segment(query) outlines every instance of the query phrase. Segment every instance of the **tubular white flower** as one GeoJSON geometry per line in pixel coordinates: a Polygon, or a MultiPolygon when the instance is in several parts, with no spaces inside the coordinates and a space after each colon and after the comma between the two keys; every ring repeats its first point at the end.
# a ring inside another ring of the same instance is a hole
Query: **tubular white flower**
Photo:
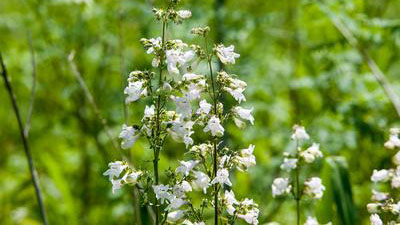
{"type": "Polygon", "coordinates": [[[272,185],[272,195],[273,197],[278,196],[285,194],[290,193],[292,187],[291,186],[289,183],[289,178],[275,178],[272,185]]]}
{"type": "Polygon", "coordinates": [[[192,222],[188,220],[186,220],[181,223],[184,225],[205,225],[205,223],[201,221],[202,222],[192,222]]]}
{"type": "Polygon", "coordinates": [[[196,189],[202,189],[205,194],[207,189],[210,185],[210,181],[211,179],[204,173],[200,171],[193,171],[194,176],[196,179],[192,181],[192,186],[196,189]]]}
{"type": "Polygon", "coordinates": [[[320,199],[323,195],[323,193],[325,189],[324,185],[322,185],[322,182],[320,178],[316,177],[312,177],[304,183],[305,187],[305,194],[306,194],[317,199],[320,199]]]}
{"type": "Polygon", "coordinates": [[[220,60],[223,64],[235,64],[235,58],[239,58],[240,56],[240,55],[234,52],[234,46],[232,45],[228,46],[230,47],[226,47],[222,44],[219,44],[215,49],[217,55],[220,60]]]}
{"type": "Polygon", "coordinates": [[[190,118],[192,114],[192,109],[190,99],[189,100],[186,96],[182,97],[174,97],[176,96],[172,97],[176,105],[176,111],[177,113],[182,115],[183,118],[190,118]]]}
{"type": "Polygon", "coordinates": [[[179,74],[179,69],[177,68],[183,65],[192,60],[195,55],[195,53],[191,50],[185,52],[180,48],[176,49],[174,49],[166,50],[166,54],[167,68],[170,73],[175,74],[179,74]]]}
{"type": "Polygon", "coordinates": [[[244,220],[248,223],[253,225],[257,225],[258,223],[258,218],[259,212],[258,205],[254,203],[254,201],[246,198],[246,199],[241,202],[240,205],[245,206],[245,208],[248,208],[245,211],[245,213],[240,213],[238,214],[238,218],[240,218],[244,220]],[[249,208],[251,209],[248,209],[249,208]]]}
{"type": "Polygon", "coordinates": [[[184,212],[181,210],[175,210],[177,211],[169,212],[167,217],[167,221],[172,222],[176,222],[181,219],[184,215],[184,212]]]}
{"type": "Polygon", "coordinates": [[[216,177],[212,180],[211,184],[215,184],[217,183],[221,184],[225,184],[229,186],[232,186],[232,184],[230,180],[229,179],[229,172],[226,168],[222,168],[217,171],[217,173],[216,177]]]}
{"type": "Polygon", "coordinates": [[[394,149],[396,147],[400,147],[400,140],[398,136],[400,132],[400,129],[398,128],[391,128],[390,131],[389,141],[385,142],[384,146],[389,149],[394,149]]]}
{"type": "Polygon", "coordinates": [[[191,17],[192,15],[191,11],[187,10],[180,10],[178,11],[177,12],[178,16],[182,19],[187,19],[191,17]]]}
{"type": "Polygon", "coordinates": [[[385,200],[389,198],[389,194],[387,193],[381,192],[374,190],[372,190],[372,200],[375,201],[381,201],[385,200]]]}
{"type": "Polygon", "coordinates": [[[135,185],[137,182],[140,175],[142,175],[143,172],[139,171],[136,171],[128,173],[122,178],[126,184],[128,184],[135,185]]]}
{"type": "Polygon", "coordinates": [[[143,96],[147,96],[147,88],[143,87],[144,83],[143,81],[136,81],[132,82],[130,81],[124,91],[124,94],[128,95],[125,100],[125,101],[127,104],[133,102],[137,100],[141,97],[143,96]]]}
{"type": "Polygon", "coordinates": [[[146,105],[144,113],[144,117],[142,118],[146,119],[144,118],[149,118],[149,119],[153,117],[155,114],[155,107],[156,106],[152,105],[150,107],[146,105]]]}
{"type": "Polygon", "coordinates": [[[316,218],[308,216],[306,221],[304,225],[319,225],[319,224],[316,218]]]}
{"type": "Polygon", "coordinates": [[[317,158],[319,158],[323,156],[322,152],[319,149],[319,144],[313,143],[312,146],[311,146],[304,151],[300,153],[300,156],[308,163],[312,163],[317,158]]]}
{"type": "Polygon", "coordinates": [[[383,225],[383,223],[381,219],[378,214],[372,214],[370,217],[370,219],[371,225],[383,225]]]}
{"type": "MultiPolygon", "coordinates": [[[[245,149],[242,149],[240,152],[240,156],[237,156],[236,159],[240,165],[244,167],[245,171],[246,170],[250,167],[256,165],[256,159],[253,153],[255,147],[254,145],[250,145],[249,148],[245,149]]],[[[240,169],[240,167],[237,168],[240,169]]]]}
{"type": "Polygon", "coordinates": [[[132,147],[136,141],[139,136],[138,131],[131,126],[127,126],[126,124],[123,124],[122,130],[119,135],[120,136],[118,137],[122,139],[121,146],[122,149],[128,149],[132,147]]]}
{"type": "Polygon", "coordinates": [[[223,201],[227,209],[228,214],[232,216],[234,213],[236,209],[235,210],[234,204],[236,205],[240,204],[239,203],[236,199],[234,194],[232,190],[229,191],[225,190],[224,197],[223,196],[223,201]]]}
{"type": "Polygon", "coordinates": [[[253,108],[247,109],[243,108],[239,106],[233,108],[233,112],[242,119],[250,121],[251,124],[254,125],[254,118],[251,114],[253,110],[253,108]]]}
{"type": "Polygon", "coordinates": [[[175,172],[178,173],[179,173],[185,176],[188,176],[190,172],[198,163],[198,161],[190,160],[188,161],[180,161],[180,166],[176,168],[175,172]]]}
{"type": "Polygon", "coordinates": [[[306,131],[305,132],[305,128],[303,126],[295,125],[293,127],[293,133],[291,137],[294,140],[308,140],[310,138],[306,131]]]}
{"type": "Polygon", "coordinates": [[[156,194],[156,198],[160,200],[162,204],[163,204],[165,200],[168,200],[172,198],[173,197],[171,193],[168,192],[170,189],[169,185],[165,185],[162,184],[158,185],[154,185],[152,186],[155,194],[156,194]]]}
{"type": "Polygon", "coordinates": [[[372,214],[373,213],[378,213],[380,212],[379,207],[380,209],[381,205],[380,203],[370,203],[368,204],[367,205],[367,211],[372,214]]]}
{"type": "Polygon", "coordinates": [[[224,90],[231,94],[233,98],[237,101],[238,101],[239,105],[242,101],[246,101],[246,99],[243,93],[245,89],[239,88],[233,89],[229,87],[224,87],[224,90]]]}
{"type": "Polygon", "coordinates": [[[208,122],[207,126],[204,128],[204,132],[206,132],[210,131],[213,137],[214,136],[222,136],[224,132],[224,128],[221,126],[219,118],[213,115],[208,122]]]}
{"type": "Polygon", "coordinates": [[[291,171],[291,170],[296,168],[297,166],[297,162],[298,160],[294,158],[284,158],[284,160],[280,167],[282,169],[287,171],[291,171]]]}
{"type": "Polygon", "coordinates": [[[109,169],[102,174],[105,176],[109,176],[109,179],[110,181],[114,179],[115,178],[113,177],[118,178],[122,172],[123,171],[129,166],[127,165],[121,161],[116,161],[108,164],[109,168],[109,169]]]}
{"type": "Polygon", "coordinates": [[[383,169],[381,170],[374,170],[372,175],[371,177],[371,181],[373,181],[375,183],[380,182],[384,182],[388,181],[390,173],[389,170],[383,169]]]}
{"type": "Polygon", "coordinates": [[[212,105],[208,103],[204,98],[203,100],[201,100],[199,104],[200,108],[196,111],[196,114],[209,114],[209,113],[211,109],[212,105]]]}

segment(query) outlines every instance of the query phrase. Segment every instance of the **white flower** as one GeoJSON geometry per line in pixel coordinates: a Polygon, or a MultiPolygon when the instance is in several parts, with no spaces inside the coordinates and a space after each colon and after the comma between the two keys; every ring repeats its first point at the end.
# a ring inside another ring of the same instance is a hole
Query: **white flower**
{"type": "Polygon", "coordinates": [[[313,143],[312,146],[311,146],[304,151],[300,153],[300,156],[308,163],[312,163],[316,158],[321,157],[323,156],[322,152],[319,149],[319,144],[313,143]]]}
{"type": "Polygon", "coordinates": [[[177,68],[192,60],[195,55],[195,53],[191,50],[185,52],[181,51],[183,50],[179,48],[177,49],[171,49],[166,51],[166,54],[167,68],[169,72],[175,74],[179,74],[179,69],[177,68]]]}
{"type": "Polygon", "coordinates": [[[205,173],[198,171],[193,171],[194,177],[197,179],[193,180],[192,186],[196,189],[202,189],[204,193],[206,193],[206,189],[208,188],[210,184],[210,180],[211,180],[205,173]]]}
{"type": "Polygon", "coordinates": [[[128,173],[122,178],[125,182],[125,183],[133,185],[136,184],[139,177],[142,173],[141,171],[135,171],[128,173]]]}
{"type": "Polygon", "coordinates": [[[292,158],[294,159],[290,158],[284,158],[284,160],[280,167],[280,168],[284,170],[289,171],[296,168],[297,166],[297,161],[299,160],[292,158]]]}
{"type": "Polygon", "coordinates": [[[310,217],[307,217],[307,219],[304,225],[319,225],[319,224],[316,218],[312,217],[308,216],[310,217]]]}
{"type": "Polygon", "coordinates": [[[251,114],[253,110],[253,108],[249,109],[245,109],[239,106],[233,108],[233,112],[237,115],[242,119],[250,121],[250,122],[253,126],[254,122],[254,118],[251,114]]]}
{"type": "Polygon", "coordinates": [[[371,225],[383,225],[383,223],[378,214],[372,214],[370,217],[370,219],[371,225]]]}
{"type": "Polygon", "coordinates": [[[235,205],[239,204],[237,200],[236,201],[235,196],[232,190],[230,191],[225,190],[224,196],[223,199],[224,203],[226,206],[228,214],[232,216],[233,215],[234,215],[235,210],[236,210],[234,206],[232,205],[237,204],[235,205]]]}
{"type": "Polygon", "coordinates": [[[119,135],[119,138],[123,139],[121,144],[121,148],[124,149],[128,149],[132,147],[139,136],[136,129],[135,130],[132,126],[128,126],[124,124],[123,125],[122,130],[119,135]]]}
{"type": "Polygon", "coordinates": [[[183,118],[190,118],[192,114],[192,110],[191,106],[190,101],[186,96],[184,97],[174,97],[176,96],[172,97],[176,105],[176,113],[181,114],[183,118]]]}
{"type": "Polygon", "coordinates": [[[235,64],[235,58],[241,57],[240,56],[240,55],[234,52],[234,46],[232,45],[228,46],[230,47],[226,47],[222,44],[219,44],[215,49],[218,57],[223,64],[235,64]]]}
{"type": "Polygon", "coordinates": [[[370,213],[378,213],[379,211],[379,207],[382,205],[379,203],[370,203],[368,204],[367,205],[367,211],[370,213]]]}
{"type": "Polygon", "coordinates": [[[178,210],[168,213],[167,220],[170,222],[176,222],[181,219],[184,216],[184,212],[181,210],[178,210]]]}
{"type": "Polygon", "coordinates": [[[108,164],[109,168],[109,169],[102,174],[105,176],[109,176],[109,179],[110,181],[114,179],[115,178],[113,177],[118,178],[122,172],[123,171],[129,166],[125,164],[121,161],[116,161],[108,164]]]}
{"type": "Polygon", "coordinates": [[[174,210],[179,208],[187,202],[185,201],[181,198],[179,198],[175,196],[173,196],[170,200],[169,198],[170,203],[166,209],[166,210],[170,210],[172,209],[174,210]]]}
{"type": "Polygon", "coordinates": [[[179,173],[185,175],[183,176],[188,176],[191,170],[197,165],[198,161],[191,160],[189,161],[180,161],[180,166],[176,168],[176,171],[174,172],[179,173]]]}
{"type": "Polygon", "coordinates": [[[388,170],[383,169],[381,170],[374,170],[372,175],[371,177],[371,181],[373,181],[375,183],[380,182],[384,182],[388,180],[390,174],[388,170]]]}
{"type": "Polygon", "coordinates": [[[231,94],[234,99],[240,103],[243,101],[246,101],[246,99],[243,93],[245,89],[239,88],[233,89],[229,87],[225,87],[224,90],[231,94]]]}
{"type": "Polygon", "coordinates": [[[389,141],[385,142],[384,146],[389,149],[394,149],[396,147],[400,147],[400,140],[398,136],[400,132],[400,129],[398,128],[391,128],[390,131],[389,141]]]}
{"type": "Polygon", "coordinates": [[[168,185],[159,184],[161,185],[154,185],[152,186],[155,194],[156,194],[156,198],[160,200],[162,204],[163,204],[165,200],[168,200],[172,198],[173,197],[171,193],[167,192],[171,189],[170,188],[168,185]]]}
{"type": "Polygon", "coordinates": [[[144,117],[142,118],[152,118],[155,114],[155,107],[156,106],[152,105],[150,107],[146,105],[144,113],[144,117]]]}
{"type": "Polygon", "coordinates": [[[372,190],[372,200],[375,201],[381,201],[385,200],[389,198],[389,194],[387,193],[381,192],[374,190],[372,190]]]}
{"type": "Polygon", "coordinates": [[[204,98],[203,100],[201,100],[199,104],[200,108],[198,109],[196,113],[199,114],[209,114],[209,113],[211,109],[212,105],[208,103],[204,98]]]}
{"type": "Polygon", "coordinates": [[[245,213],[238,214],[238,218],[244,219],[247,223],[254,225],[256,225],[258,224],[258,220],[259,210],[257,204],[254,203],[253,200],[247,198],[241,202],[240,205],[242,205],[246,207],[247,208],[251,208],[245,211],[247,212],[245,213]]]}
{"type": "Polygon", "coordinates": [[[205,225],[205,223],[201,221],[202,222],[194,222],[194,223],[188,220],[186,220],[181,224],[186,225],[205,225]]]}
{"type": "Polygon", "coordinates": [[[396,153],[395,156],[394,155],[392,160],[394,164],[399,165],[400,165],[400,151],[396,153]]]}
{"type": "Polygon", "coordinates": [[[172,126],[169,130],[172,137],[174,139],[177,141],[182,141],[185,143],[186,147],[193,144],[193,140],[191,137],[191,136],[194,132],[192,130],[194,123],[193,121],[183,121],[180,117],[179,119],[169,122],[173,125],[172,126]]]}
{"type": "Polygon", "coordinates": [[[222,136],[224,132],[224,128],[221,126],[219,118],[213,115],[208,122],[207,126],[204,128],[204,132],[212,131],[211,132],[212,136],[222,136]]]}
{"type": "Polygon", "coordinates": [[[393,176],[391,182],[391,187],[394,188],[399,188],[400,186],[400,176],[396,175],[397,176],[393,176]]]}
{"type": "Polygon", "coordinates": [[[191,187],[190,183],[184,180],[179,186],[180,189],[184,192],[188,192],[192,191],[192,187],[191,187]]]}
{"type": "Polygon", "coordinates": [[[205,78],[204,77],[204,75],[199,75],[192,73],[185,73],[182,77],[183,80],[186,81],[191,81],[201,79],[205,78]]]}
{"type": "Polygon", "coordinates": [[[191,11],[187,10],[180,10],[178,11],[177,12],[178,16],[182,19],[187,19],[191,17],[192,15],[191,11]]]}
{"type": "Polygon", "coordinates": [[[272,185],[272,193],[273,197],[281,195],[288,193],[290,193],[291,189],[291,185],[289,185],[289,178],[275,178],[272,185]]]}
{"type": "Polygon", "coordinates": [[[144,82],[142,81],[135,81],[133,82],[129,81],[128,86],[125,88],[124,93],[124,94],[128,95],[128,96],[125,101],[127,104],[133,102],[137,100],[142,96],[147,96],[147,88],[144,88],[143,86],[144,82]]]}
{"type": "Polygon", "coordinates": [[[294,140],[308,140],[309,138],[309,136],[305,130],[305,128],[303,126],[295,125],[293,127],[293,133],[291,137],[294,140]]]}
{"type": "Polygon", "coordinates": [[[229,186],[232,186],[232,184],[230,180],[229,179],[229,171],[227,169],[223,168],[217,171],[217,173],[216,177],[212,180],[211,184],[215,184],[217,183],[221,184],[225,184],[229,186]]]}
{"type": "MultiPolygon", "coordinates": [[[[255,147],[254,145],[250,145],[249,148],[245,149],[242,149],[240,153],[240,156],[237,156],[236,158],[239,164],[243,165],[245,169],[246,169],[252,166],[256,165],[256,159],[253,153],[255,147]]],[[[240,169],[240,168],[241,167],[237,168],[240,169]]]]}
{"type": "Polygon", "coordinates": [[[305,185],[305,193],[317,199],[319,199],[323,196],[323,192],[325,189],[325,188],[322,184],[322,182],[320,178],[316,177],[313,177],[304,183],[305,185]]]}
{"type": "Polygon", "coordinates": [[[146,53],[149,54],[154,53],[156,49],[160,49],[161,48],[161,44],[162,40],[161,37],[159,37],[155,38],[147,39],[143,38],[142,41],[147,41],[150,43],[146,46],[148,46],[147,51],[146,53]]]}
{"type": "Polygon", "coordinates": [[[122,180],[123,179],[117,179],[115,180],[111,180],[112,186],[112,192],[114,195],[115,191],[116,191],[120,189],[121,189],[122,185],[123,187],[122,180]]]}

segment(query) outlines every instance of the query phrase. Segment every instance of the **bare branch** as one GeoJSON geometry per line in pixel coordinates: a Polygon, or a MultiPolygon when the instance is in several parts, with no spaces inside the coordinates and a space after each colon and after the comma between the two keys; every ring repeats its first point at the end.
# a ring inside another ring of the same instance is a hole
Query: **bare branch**
{"type": "Polygon", "coordinates": [[[40,212],[44,225],[48,225],[46,213],[43,202],[41,189],[40,188],[38,175],[34,165],[28,142],[27,137],[25,136],[23,123],[17,103],[15,93],[14,93],[9,79],[7,74],[7,70],[2,58],[1,51],[0,53],[0,65],[2,70],[1,74],[4,80],[6,88],[10,98],[12,105],[18,124],[20,132],[20,136],[22,141],[25,153],[28,163],[30,171],[31,177],[35,191],[39,206],[40,212]]]}
{"type": "Polygon", "coordinates": [[[32,82],[30,103],[26,120],[24,130],[24,134],[26,138],[28,138],[31,125],[31,123],[33,111],[35,99],[36,85],[36,63],[34,50],[32,40],[32,36],[30,32],[29,31],[28,37],[28,41],[30,52],[31,57],[32,77],[32,82]]]}

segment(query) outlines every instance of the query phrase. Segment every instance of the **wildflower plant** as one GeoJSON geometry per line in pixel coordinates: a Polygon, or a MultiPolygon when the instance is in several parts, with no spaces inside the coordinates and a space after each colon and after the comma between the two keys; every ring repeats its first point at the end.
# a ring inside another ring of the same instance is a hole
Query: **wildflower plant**
{"type": "MultiPolygon", "coordinates": [[[[296,144],[296,148],[294,153],[285,152],[283,162],[279,168],[288,174],[283,177],[279,177],[274,180],[272,186],[272,196],[275,197],[289,195],[293,196],[296,202],[296,216],[297,224],[299,225],[301,220],[301,201],[304,197],[308,197],[312,199],[321,199],[325,188],[320,177],[312,177],[308,178],[302,182],[301,177],[302,168],[314,162],[319,158],[323,158],[323,155],[319,148],[319,144],[313,142],[310,146],[306,147],[310,137],[303,126],[295,125],[293,127],[293,133],[291,138],[296,144]]],[[[304,225],[319,225],[318,221],[313,217],[308,217],[304,225]]]]}
{"type": "Polygon", "coordinates": [[[222,70],[217,72],[213,66],[216,59],[227,66],[234,64],[240,55],[236,53],[233,44],[227,47],[223,44],[209,45],[209,27],[192,28],[191,33],[205,45],[188,44],[178,39],[168,39],[167,30],[191,17],[191,12],[187,10],[177,10],[179,0],[169,0],[167,8],[153,8],[156,20],[161,23],[161,37],[140,39],[148,55],[153,55],[152,70],[134,71],[130,73],[127,86],[124,91],[127,105],[142,99],[147,99],[152,103],[145,107],[142,120],[132,125],[124,124],[120,134],[122,149],[130,149],[138,138],[146,138],[153,153],[153,172],[136,170],[125,161],[110,162],[108,170],[103,174],[109,176],[114,192],[127,184],[136,186],[142,195],[143,203],[152,206],[155,212],[155,224],[173,224],[200,225],[205,224],[207,214],[214,213],[214,224],[233,224],[238,218],[250,224],[258,224],[258,205],[250,199],[237,200],[233,191],[229,173],[236,169],[244,172],[257,163],[253,154],[255,146],[251,145],[240,150],[231,149],[223,143],[224,125],[232,120],[238,127],[244,127],[247,121],[253,125],[252,108],[244,108],[238,105],[246,100],[244,94],[247,84],[235,75],[222,70]],[[183,143],[186,149],[185,160],[180,160],[178,168],[165,170],[165,179],[161,181],[158,163],[167,137],[183,143]],[[225,106],[221,100],[225,92],[238,103],[231,107],[225,106]],[[193,138],[194,131],[204,133],[208,137],[206,141],[197,143],[193,138]],[[195,71],[200,63],[206,64],[207,71],[195,71]]]}
{"type": "MultiPolygon", "coordinates": [[[[367,205],[367,211],[371,214],[370,221],[372,225],[381,225],[385,224],[392,225],[400,223],[400,201],[396,197],[398,194],[398,188],[400,188],[400,151],[393,156],[392,160],[396,168],[384,169],[378,170],[374,170],[370,180],[375,184],[375,186],[372,191],[372,202],[367,205]],[[382,191],[377,191],[378,187],[384,190],[382,191]]],[[[399,140],[400,128],[390,128],[390,136],[388,141],[383,145],[388,149],[396,149],[400,147],[400,138],[399,140]]]]}

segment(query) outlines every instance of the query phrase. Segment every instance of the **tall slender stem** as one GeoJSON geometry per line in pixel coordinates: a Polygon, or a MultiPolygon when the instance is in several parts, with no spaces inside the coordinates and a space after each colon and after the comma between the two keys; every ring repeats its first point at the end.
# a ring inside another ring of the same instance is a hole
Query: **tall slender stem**
{"type": "MultiPolygon", "coordinates": [[[[159,183],[159,169],[158,164],[159,158],[159,154],[162,147],[161,145],[162,141],[161,139],[161,135],[160,116],[162,108],[161,99],[161,95],[158,95],[157,100],[156,126],[156,138],[154,139],[156,143],[153,143],[154,149],[154,162],[153,160],[154,168],[154,174],[155,184],[158,185],[159,183]]],[[[159,74],[159,80],[158,85],[160,89],[162,85],[163,64],[165,52],[165,35],[166,25],[167,25],[165,21],[163,21],[162,24],[162,36],[161,51],[160,55],[159,74]]],[[[159,202],[156,197],[155,202],[156,202],[155,206],[156,210],[155,214],[156,218],[155,223],[157,225],[159,224],[160,217],[159,206],[159,202]]]]}
{"type": "MultiPolygon", "coordinates": [[[[210,75],[210,77],[212,88],[212,97],[214,109],[213,112],[215,116],[219,117],[217,111],[217,99],[214,81],[214,79],[212,67],[212,55],[209,54],[208,49],[208,44],[207,35],[205,35],[205,48],[210,75]]],[[[218,160],[217,144],[217,140],[215,137],[213,140],[213,177],[214,179],[217,175],[218,167],[217,168],[218,160]]],[[[214,225],[218,225],[218,216],[219,212],[218,207],[218,183],[214,184],[214,225]]]]}
{"type": "Polygon", "coordinates": [[[299,180],[300,172],[300,160],[298,148],[299,146],[298,141],[296,141],[296,156],[297,160],[296,173],[296,193],[295,197],[296,203],[296,211],[297,225],[301,225],[300,224],[301,215],[300,210],[301,192],[300,187],[300,178],[299,180]]]}
{"type": "Polygon", "coordinates": [[[46,213],[42,197],[42,193],[39,184],[39,178],[33,161],[28,142],[27,137],[24,133],[24,128],[17,103],[15,93],[14,93],[9,79],[7,73],[6,67],[3,61],[1,53],[0,54],[0,65],[2,69],[1,74],[4,80],[6,88],[8,92],[12,105],[14,112],[16,116],[20,132],[20,136],[22,140],[25,153],[29,166],[31,177],[35,191],[38,202],[41,215],[44,225],[48,224],[46,213]]]}

